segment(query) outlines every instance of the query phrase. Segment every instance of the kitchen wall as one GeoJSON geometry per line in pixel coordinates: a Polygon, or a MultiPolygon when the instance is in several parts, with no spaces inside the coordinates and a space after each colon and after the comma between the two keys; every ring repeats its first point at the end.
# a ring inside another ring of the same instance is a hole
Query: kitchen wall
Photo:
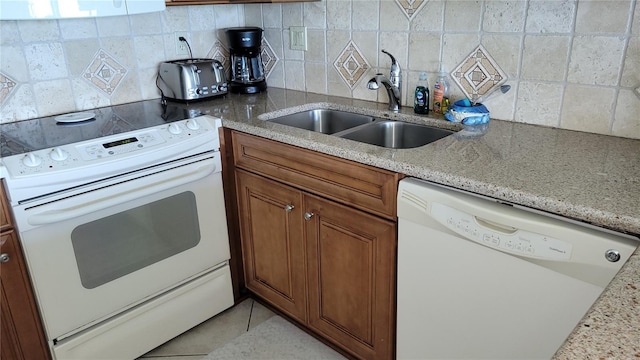
{"type": "Polygon", "coordinates": [[[189,57],[176,54],[174,31],[186,32],[194,57],[212,56],[218,48],[216,44],[218,37],[225,38],[219,29],[244,25],[243,5],[168,6],[165,12],[137,15],[79,19],[17,21],[0,21],[0,122],[8,122],[161,97],[154,83],[158,65],[162,61],[189,57]]]}
{"type": "MultiPolygon", "coordinates": [[[[635,0],[514,0],[510,1],[488,0],[483,1],[461,0],[324,0],[320,2],[284,4],[245,5],[245,25],[264,26],[266,38],[278,59],[268,78],[268,85],[273,86],[387,102],[386,92],[367,90],[366,83],[377,72],[389,73],[390,59],[379,51],[384,48],[395,56],[403,69],[403,104],[412,105],[413,90],[420,72],[427,71],[432,87],[441,62],[448,73],[466,60],[472,51],[481,45],[493,60],[494,65],[503,71],[511,90],[505,94],[491,98],[485,102],[494,118],[640,139],[640,93],[634,94],[634,89],[640,87],[640,4],[635,0]],[[308,51],[289,50],[289,26],[307,26],[308,51]]],[[[460,88],[452,83],[452,99],[464,98],[460,88]]]]}
{"type": "MultiPolygon", "coordinates": [[[[632,91],[640,86],[640,7],[637,0],[518,0],[510,1],[488,0],[324,0],[310,3],[184,6],[170,7],[162,13],[92,19],[20,21],[0,21],[0,122],[7,122],[160,97],[154,83],[158,62],[182,57],[175,54],[174,31],[186,31],[195,57],[215,57],[223,61],[225,56],[223,28],[255,24],[264,28],[269,57],[267,83],[272,86],[386,102],[386,92],[367,90],[366,83],[376,72],[388,72],[390,61],[380,50],[385,48],[397,58],[403,69],[403,103],[411,106],[413,89],[421,71],[427,71],[432,86],[440,64],[449,72],[464,62],[479,45],[489,54],[493,65],[503,73],[512,90],[485,102],[494,118],[640,139],[640,97],[632,91]],[[289,50],[289,26],[306,26],[308,33],[308,51],[289,50]]],[[[451,96],[455,101],[465,95],[452,81],[451,96]]]]}

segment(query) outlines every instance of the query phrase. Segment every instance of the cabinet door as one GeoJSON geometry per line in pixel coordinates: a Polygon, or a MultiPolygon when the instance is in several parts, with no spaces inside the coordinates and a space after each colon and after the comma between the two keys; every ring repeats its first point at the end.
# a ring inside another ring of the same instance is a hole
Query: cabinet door
{"type": "Polygon", "coordinates": [[[307,241],[308,269],[309,326],[362,359],[393,359],[393,348],[395,289],[396,227],[395,223],[317,197],[304,195],[305,218],[309,219],[305,224],[307,241]]]}
{"type": "Polygon", "coordinates": [[[236,176],[238,196],[238,205],[246,287],[281,310],[302,322],[306,322],[305,257],[302,212],[302,195],[300,191],[237,169],[236,176]]]}
{"type": "Polygon", "coordinates": [[[0,231],[4,232],[4,231],[12,228],[11,218],[4,190],[0,182],[0,231]]]}
{"type": "Polygon", "coordinates": [[[49,353],[45,342],[41,325],[34,301],[29,281],[16,234],[12,231],[0,234],[0,252],[8,257],[8,261],[0,263],[0,306],[1,337],[0,359],[49,359],[49,353]]]}

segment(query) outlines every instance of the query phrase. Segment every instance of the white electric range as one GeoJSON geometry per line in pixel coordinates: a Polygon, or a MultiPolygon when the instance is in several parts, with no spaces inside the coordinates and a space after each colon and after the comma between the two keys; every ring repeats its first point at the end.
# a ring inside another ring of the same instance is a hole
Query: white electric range
{"type": "Polygon", "coordinates": [[[228,261],[230,257],[222,182],[219,135],[220,119],[180,107],[164,106],[156,100],[103,108],[72,114],[5,124],[0,129],[4,181],[53,359],[134,359],[234,304],[228,261]]]}

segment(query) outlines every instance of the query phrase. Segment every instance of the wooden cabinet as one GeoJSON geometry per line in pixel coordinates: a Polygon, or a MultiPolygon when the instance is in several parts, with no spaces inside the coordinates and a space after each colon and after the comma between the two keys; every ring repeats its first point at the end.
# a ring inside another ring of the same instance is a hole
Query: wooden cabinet
{"type": "Polygon", "coordinates": [[[302,322],[306,322],[305,260],[305,254],[303,238],[302,207],[302,193],[296,189],[238,170],[237,174],[238,204],[241,227],[240,231],[243,247],[245,282],[246,287],[254,293],[270,301],[275,306],[284,312],[302,322]]]}
{"type": "Polygon", "coordinates": [[[0,253],[2,257],[0,261],[0,359],[23,360],[38,360],[50,358],[33,295],[17,235],[13,227],[2,187],[0,185],[0,200],[2,204],[0,214],[1,221],[0,244],[0,253]]]}
{"type": "Polygon", "coordinates": [[[309,327],[319,333],[332,340],[358,357],[364,359],[392,359],[393,350],[395,285],[396,223],[314,196],[305,196],[306,218],[309,218],[306,228],[309,312],[309,327]]]}
{"type": "Polygon", "coordinates": [[[185,5],[193,5],[216,4],[232,4],[255,3],[279,3],[302,2],[307,2],[322,1],[320,0],[166,0],[166,5],[170,6],[185,5]]]}
{"type": "Polygon", "coordinates": [[[392,359],[394,352],[395,316],[396,227],[395,198],[399,174],[237,132],[231,132],[235,164],[240,230],[246,287],[253,293],[298,321],[312,331],[356,358],[365,359],[392,359]]]}

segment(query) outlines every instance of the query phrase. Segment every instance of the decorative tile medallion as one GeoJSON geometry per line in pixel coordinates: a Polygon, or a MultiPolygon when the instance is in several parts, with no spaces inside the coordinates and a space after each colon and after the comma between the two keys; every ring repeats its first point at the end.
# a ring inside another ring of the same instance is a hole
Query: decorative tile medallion
{"type": "Polygon", "coordinates": [[[230,74],[230,56],[228,51],[218,39],[213,45],[211,49],[207,54],[207,58],[212,59],[218,60],[223,66],[225,70],[226,75],[229,76],[230,74]]]}
{"type": "Polygon", "coordinates": [[[410,21],[414,15],[418,13],[424,6],[427,2],[427,0],[395,0],[403,12],[408,18],[410,21]]]}
{"type": "Polygon", "coordinates": [[[263,70],[266,79],[273,69],[273,68],[279,60],[268,41],[263,37],[261,42],[262,50],[261,55],[263,66],[263,70]]]}
{"type": "Polygon", "coordinates": [[[6,99],[8,99],[11,94],[16,88],[17,82],[12,79],[8,76],[2,73],[0,73],[0,105],[4,103],[6,99]]]}
{"type": "Polygon", "coordinates": [[[451,75],[453,80],[470,100],[475,101],[481,96],[489,93],[493,91],[506,81],[506,75],[482,45],[480,45],[469,54],[457,68],[452,71],[451,75]]]}
{"type": "Polygon", "coordinates": [[[127,73],[127,69],[104,50],[100,49],[95,55],[93,60],[83,72],[83,78],[105,93],[111,95],[116,89],[127,73]]]}
{"type": "Polygon", "coordinates": [[[357,46],[353,41],[350,41],[335,61],[334,66],[343,80],[344,80],[351,89],[353,89],[357,83],[371,67],[357,46]]]}

